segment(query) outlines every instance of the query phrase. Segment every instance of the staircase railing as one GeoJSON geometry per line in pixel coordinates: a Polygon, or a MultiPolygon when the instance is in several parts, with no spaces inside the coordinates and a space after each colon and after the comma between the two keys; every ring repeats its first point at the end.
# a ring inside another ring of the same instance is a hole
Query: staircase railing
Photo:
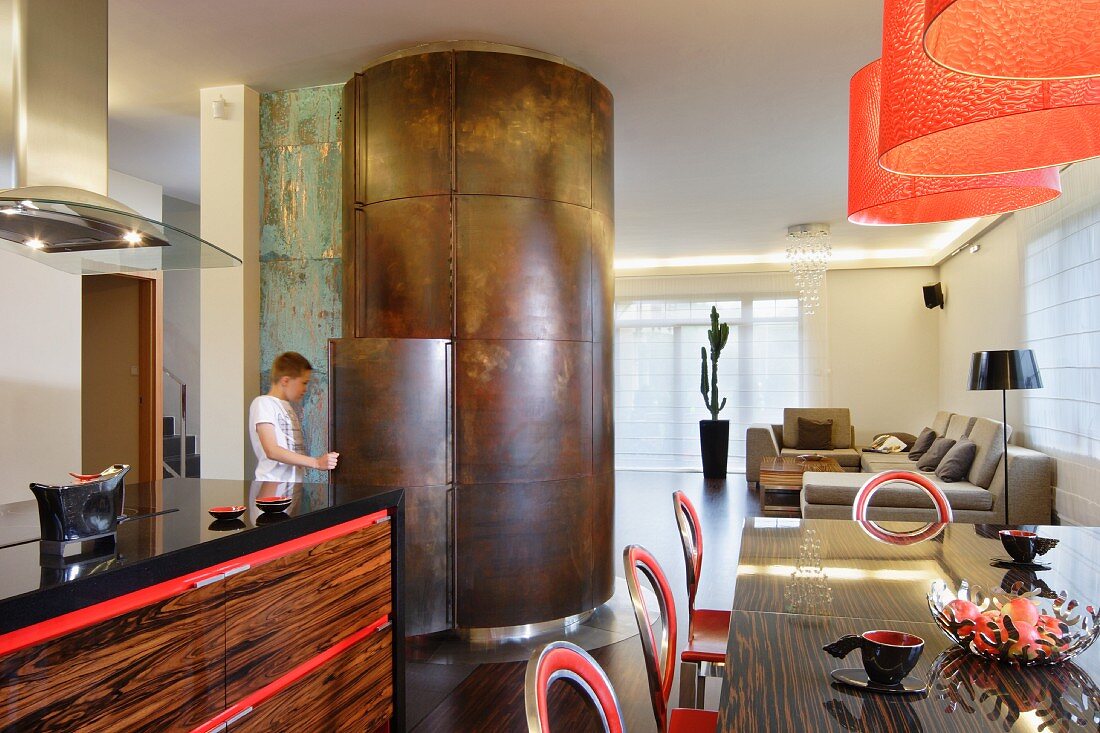
{"type": "Polygon", "coordinates": [[[180,443],[179,456],[179,472],[175,471],[165,459],[163,462],[164,470],[174,477],[187,477],[187,452],[186,448],[187,434],[187,384],[165,367],[162,372],[178,385],[180,397],[180,420],[179,439],[180,443]]]}

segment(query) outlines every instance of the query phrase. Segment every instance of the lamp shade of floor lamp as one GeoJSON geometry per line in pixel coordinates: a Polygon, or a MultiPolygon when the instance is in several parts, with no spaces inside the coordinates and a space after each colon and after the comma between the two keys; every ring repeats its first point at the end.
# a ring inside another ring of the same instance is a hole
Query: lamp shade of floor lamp
{"type": "Polygon", "coordinates": [[[1100,76],[1100,5],[1091,0],[926,0],[924,46],[929,56],[936,62],[951,70],[983,77],[1033,80],[1100,76]]]}
{"type": "Polygon", "coordinates": [[[1027,81],[982,78],[948,70],[927,57],[922,41],[925,16],[925,0],[885,0],[883,20],[882,69],[883,88],[880,115],[879,163],[885,168],[899,174],[931,176],[977,175],[1036,169],[1100,156],[1100,78],[1027,81]]]}
{"type": "Polygon", "coordinates": [[[1059,197],[1061,189],[1057,167],[995,175],[954,177],[929,177],[903,176],[883,169],[878,163],[879,107],[881,92],[881,61],[877,60],[860,69],[852,78],[850,85],[848,219],[853,223],[865,225],[896,225],[941,222],[1005,213],[1044,203],[1059,197]]]}
{"type": "Polygon", "coordinates": [[[997,350],[973,352],[969,377],[969,390],[1002,390],[1002,430],[1005,467],[1005,485],[1004,490],[1005,524],[1009,524],[1009,478],[1008,435],[1006,401],[1006,390],[1039,389],[1043,386],[1033,351],[1029,349],[997,350]]]}

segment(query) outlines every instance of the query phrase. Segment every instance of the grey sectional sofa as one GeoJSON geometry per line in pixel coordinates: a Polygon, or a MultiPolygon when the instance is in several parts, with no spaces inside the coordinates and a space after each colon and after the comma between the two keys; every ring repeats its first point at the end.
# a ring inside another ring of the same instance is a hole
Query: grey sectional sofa
{"type": "MultiPolygon", "coordinates": [[[[969,523],[1004,523],[1004,476],[1005,464],[1001,422],[940,411],[932,427],[938,434],[953,438],[968,437],[978,445],[977,455],[966,481],[944,482],[932,474],[926,473],[946,494],[952,506],[955,521],[969,523]]],[[[802,516],[806,518],[850,518],[856,492],[875,473],[896,469],[915,471],[917,466],[904,454],[861,453],[858,473],[804,473],[801,500],[802,516]]],[[[1010,524],[1050,524],[1051,518],[1054,462],[1050,457],[1036,451],[1009,445],[1007,460],[1010,473],[1009,493],[1010,497],[1009,516],[1010,524]]],[[[926,521],[934,517],[930,502],[919,489],[903,484],[887,484],[875,494],[869,515],[872,519],[926,521]]]]}
{"type": "Polygon", "coordinates": [[[794,455],[811,452],[833,457],[846,472],[859,472],[861,455],[855,445],[854,432],[850,417],[850,411],[846,408],[785,408],[783,412],[783,423],[770,425],[756,424],[748,428],[746,438],[746,478],[754,487],[759,481],[759,471],[762,458],[783,455],[794,455]],[[833,419],[832,434],[833,450],[801,450],[796,447],[798,422],[799,417],[816,420],[833,419]]]}

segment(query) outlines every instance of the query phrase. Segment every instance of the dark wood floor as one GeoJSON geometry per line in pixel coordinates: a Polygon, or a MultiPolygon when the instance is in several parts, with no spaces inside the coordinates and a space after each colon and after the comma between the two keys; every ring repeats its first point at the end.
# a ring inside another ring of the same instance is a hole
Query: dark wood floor
{"type": "MultiPolygon", "coordinates": [[[[682,553],[670,495],[677,489],[685,490],[700,512],[704,539],[703,580],[696,606],[731,609],[742,523],[745,517],[761,516],[756,494],[747,490],[743,474],[733,474],[725,481],[705,481],[699,473],[618,472],[616,478],[615,570],[622,577],[621,549],[632,542],[646,546],[658,558],[676,592],[681,641],[686,629],[686,591],[682,553]]],[[[409,662],[407,678],[409,730],[418,733],[523,733],[526,729],[523,690],[525,663],[488,664],[476,666],[444,665],[409,662]]],[[[638,637],[634,637],[591,652],[606,670],[618,694],[630,733],[656,732],[638,637]]],[[[602,731],[598,717],[569,685],[557,684],[551,694],[551,714],[557,728],[575,733],[602,731]]],[[[707,692],[708,708],[715,709],[720,683],[715,679],[707,692]]],[[[673,686],[673,705],[679,688],[673,686]]]]}

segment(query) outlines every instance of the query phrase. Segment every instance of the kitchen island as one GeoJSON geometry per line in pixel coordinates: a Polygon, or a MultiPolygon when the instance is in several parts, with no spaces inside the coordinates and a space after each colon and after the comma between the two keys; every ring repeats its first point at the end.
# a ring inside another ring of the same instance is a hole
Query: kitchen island
{"type": "Polygon", "coordinates": [[[81,555],[63,559],[40,554],[34,501],[0,506],[0,730],[38,731],[115,730],[181,731],[322,730],[402,730],[403,666],[401,583],[404,508],[402,490],[194,479],[171,479],[127,488],[125,515],[113,546],[89,543],[81,555]],[[286,513],[264,514],[254,507],[256,497],[283,494],[292,500],[286,513]],[[248,508],[240,520],[214,520],[205,510],[234,503],[248,508]]]}

